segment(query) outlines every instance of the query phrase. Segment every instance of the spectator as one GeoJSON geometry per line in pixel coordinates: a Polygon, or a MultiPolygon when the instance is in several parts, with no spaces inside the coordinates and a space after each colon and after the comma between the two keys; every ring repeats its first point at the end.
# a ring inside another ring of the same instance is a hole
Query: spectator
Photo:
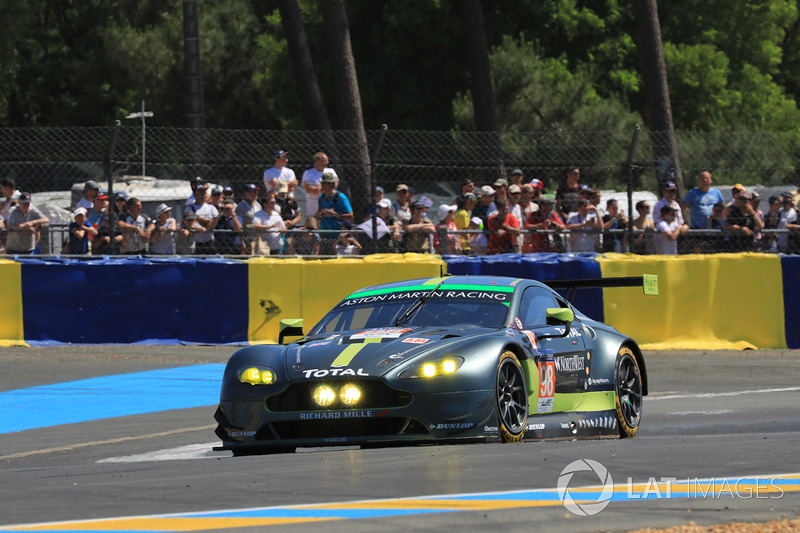
{"type": "Polygon", "coordinates": [[[214,232],[214,249],[216,253],[224,255],[236,255],[245,253],[240,237],[240,233],[242,229],[242,219],[235,214],[235,202],[231,199],[226,199],[222,201],[220,212],[208,225],[208,230],[214,232]]]}
{"type": "MultiPolygon", "coordinates": [[[[471,213],[476,203],[476,196],[470,192],[458,198],[454,220],[457,230],[466,230],[470,228],[470,220],[472,217],[471,213]]],[[[469,255],[471,235],[467,234],[460,234],[460,247],[462,254],[469,255]]]]}
{"type": "Polygon", "coordinates": [[[211,197],[209,193],[209,189],[208,182],[203,178],[198,176],[191,180],[190,185],[192,193],[187,199],[185,203],[187,206],[195,204],[201,205],[202,203],[211,203],[211,197]]]}
{"type": "Polygon", "coordinates": [[[754,237],[756,230],[763,228],[763,222],[755,216],[755,212],[750,202],[752,196],[750,192],[746,191],[742,191],[736,198],[734,205],[729,208],[723,227],[726,231],[730,232],[729,239],[729,244],[732,252],[752,251],[754,244],[754,237]]]}
{"type": "Polygon", "coordinates": [[[302,217],[300,209],[293,196],[289,194],[289,187],[287,183],[280,181],[277,187],[276,201],[282,218],[287,229],[292,229],[301,223],[302,217]]]}
{"type": "Polygon", "coordinates": [[[234,199],[234,191],[232,187],[228,186],[227,186],[223,188],[223,199],[226,198],[234,199]]]}
{"type": "Polygon", "coordinates": [[[434,235],[434,247],[437,253],[442,254],[456,254],[460,253],[460,236],[454,233],[457,229],[455,221],[455,213],[456,207],[451,205],[444,204],[439,206],[438,210],[439,222],[436,227],[436,232],[434,235]]]}
{"type": "Polygon", "coordinates": [[[508,181],[504,178],[499,178],[494,182],[495,196],[495,200],[500,199],[507,200],[508,181]]]}
{"type": "Polygon", "coordinates": [[[119,220],[118,225],[123,238],[122,241],[122,253],[128,255],[136,255],[145,253],[154,224],[146,216],[142,214],[142,203],[137,197],[128,198],[126,205],[127,209],[127,214],[119,220]]]}
{"type": "Polygon", "coordinates": [[[92,206],[87,213],[87,221],[96,229],[103,225],[103,219],[108,213],[108,196],[103,194],[97,194],[93,199],[92,206]]]}
{"type": "Polygon", "coordinates": [[[724,198],[719,190],[711,186],[712,182],[712,177],[711,173],[707,171],[702,171],[698,179],[698,186],[690,190],[686,195],[681,203],[682,207],[690,209],[690,228],[695,229],[705,229],[708,218],[712,213],[713,205],[719,202],[724,202],[724,198]]]}
{"type": "Polygon", "coordinates": [[[156,219],[150,235],[150,245],[149,249],[150,253],[160,255],[175,255],[176,251],[176,241],[177,223],[175,219],[171,217],[171,208],[167,205],[161,202],[156,208],[156,219]]]}
{"type": "Polygon", "coordinates": [[[509,206],[507,201],[503,199],[498,199],[494,202],[497,208],[497,212],[490,217],[488,221],[489,236],[488,237],[488,254],[513,253],[519,251],[517,239],[521,231],[520,227],[520,223],[509,211],[509,206]]]}
{"type": "MultiPolygon", "coordinates": [[[[109,255],[113,253],[111,244],[112,234],[109,223],[109,216],[107,212],[103,214],[102,218],[99,222],[97,229],[97,233],[92,241],[91,247],[92,255],[96,256],[103,255],[109,255]]],[[[122,236],[116,236],[120,238],[122,236]]]]}
{"type": "Polygon", "coordinates": [[[598,230],[602,229],[602,222],[597,215],[595,206],[587,199],[583,199],[578,201],[578,211],[572,214],[566,224],[567,229],[571,231],[569,238],[571,252],[591,252],[595,251],[596,234],[593,230],[598,230]]]}
{"type": "Polygon", "coordinates": [[[97,230],[87,221],[87,210],[83,207],[78,207],[74,213],[74,220],[69,226],[69,240],[67,250],[68,255],[84,255],[88,254],[90,250],[89,246],[90,238],[97,234],[97,230]]]}
{"type": "Polygon", "coordinates": [[[410,206],[410,192],[408,186],[404,184],[398,184],[395,191],[396,199],[392,202],[390,210],[391,215],[398,219],[401,223],[410,220],[412,214],[410,206]]]}
{"type": "MultiPolygon", "coordinates": [[[[375,191],[375,206],[377,206],[384,198],[385,193],[383,187],[379,186],[376,186],[375,191]]],[[[366,218],[370,218],[373,213],[373,203],[367,206],[366,218]]],[[[391,201],[387,200],[390,206],[391,206],[391,201]]]]}
{"type": "Polygon", "coordinates": [[[778,251],[785,253],[800,253],[800,239],[797,238],[798,234],[795,230],[799,230],[800,226],[793,200],[792,194],[788,191],[781,193],[782,208],[780,212],[780,219],[778,229],[794,230],[792,232],[779,234],[778,239],[778,251]]]}
{"type": "Polygon", "coordinates": [[[509,186],[512,184],[522,187],[523,183],[522,183],[524,178],[523,171],[519,168],[514,168],[511,172],[509,176],[509,186]]]}
{"type": "Polygon", "coordinates": [[[127,205],[128,197],[127,193],[123,191],[115,192],[114,199],[114,212],[118,220],[122,218],[127,212],[127,205]]]}
{"type": "Polygon", "coordinates": [[[304,256],[317,256],[320,252],[320,236],[316,231],[318,228],[318,220],[314,217],[307,217],[305,221],[304,231],[287,240],[289,253],[304,256]]]}
{"type": "MultiPolygon", "coordinates": [[[[654,229],[654,225],[648,217],[650,213],[650,205],[645,201],[640,201],[636,203],[635,208],[638,216],[633,221],[633,225],[634,229],[646,231],[654,229]]],[[[631,244],[630,251],[635,254],[644,255],[650,253],[648,245],[649,237],[645,233],[641,233],[634,236],[634,240],[631,244]]]]}
{"type": "Polygon", "coordinates": [[[653,212],[653,218],[654,224],[658,229],[658,223],[661,219],[661,208],[666,205],[673,208],[674,212],[675,218],[680,226],[686,225],[685,224],[680,205],[676,200],[677,192],[677,187],[675,183],[671,181],[668,181],[664,183],[662,190],[662,198],[655,204],[653,212]]]}
{"type": "Polygon", "coordinates": [[[719,233],[706,236],[703,243],[703,251],[706,253],[721,253],[729,251],[729,245],[728,236],[722,234],[725,221],[724,214],[726,210],[726,205],[722,202],[718,202],[712,208],[712,215],[708,217],[706,229],[714,230],[719,233]]]}
{"type": "Polygon", "coordinates": [[[196,234],[206,232],[205,228],[197,222],[197,215],[193,210],[187,209],[184,213],[180,228],[176,234],[176,252],[181,255],[191,255],[195,253],[196,247],[195,238],[196,234]]]}
{"type": "Polygon", "coordinates": [[[316,215],[318,207],[318,199],[322,190],[321,181],[324,173],[329,173],[338,179],[335,170],[328,168],[329,160],[327,155],[322,152],[318,152],[314,157],[313,167],[305,171],[302,178],[302,184],[306,194],[306,204],[305,212],[307,216],[311,216],[316,215]]]}
{"type": "Polygon", "coordinates": [[[473,233],[470,239],[470,253],[477,256],[486,254],[488,247],[488,240],[486,235],[483,231],[483,220],[478,217],[473,217],[470,222],[469,230],[480,230],[480,233],[473,233]]]}
{"type": "MultiPolygon", "coordinates": [[[[211,221],[219,215],[217,208],[209,201],[208,185],[205,183],[201,183],[195,186],[194,195],[195,202],[186,208],[191,210],[197,215],[196,222],[208,230],[211,221]]],[[[200,255],[210,255],[215,253],[214,234],[211,230],[195,234],[195,254],[200,255]]]]}
{"type": "MultiPolygon", "coordinates": [[[[543,181],[535,178],[531,180],[530,185],[535,188],[539,190],[539,195],[543,194],[545,186],[543,181]]],[[[536,199],[535,197],[534,200],[536,199]]]]}
{"type": "Polygon", "coordinates": [[[570,214],[577,211],[579,203],[579,182],[581,175],[580,167],[573,166],[568,168],[566,173],[565,182],[560,185],[556,191],[555,197],[556,199],[556,211],[562,219],[567,220],[570,214]]]}
{"type": "MultiPolygon", "coordinates": [[[[764,229],[771,230],[775,230],[779,228],[779,223],[781,219],[781,206],[782,206],[780,197],[772,195],[768,198],[769,209],[764,218],[764,229]]],[[[774,253],[778,252],[778,235],[771,233],[767,233],[764,238],[763,247],[764,251],[768,251],[774,253]]]]}
{"type": "Polygon", "coordinates": [[[264,171],[263,177],[266,194],[277,193],[280,183],[286,183],[289,196],[293,196],[293,192],[298,183],[294,171],[286,166],[288,163],[288,152],[284,150],[278,150],[273,153],[274,166],[264,171]]]}
{"type": "Polygon", "coordinates": [[[420,202],[414,202],[411,207],[412,213],[411,219],[403,223],[404,234],[403,243],[403,249],[406,252],[423,253],[430,253],[431,251],[429,235],[435,232],[435,226],[428,218],[424,216],[424,205],[420,202]]]}
{"type": "MultiPolygon", "coordinates": [[[[377,238],[372,246],[377,253],[393,253],[398,251],[398,244],[402,238],[401,232],[402,226],[400,222],[390,213],[391,205],[391,201],[387,198],[383,198],[378,203],[378,217],[376,221],[377,231],[377,238]]],[[[358,227],[364,230],[364,239],[373,239],[373,234],[372,219],[369,218],[358,227]]]]}
{"type": "Polygon", "coordinates": [[[507,195],[509,204],[509,212],[515,216],[519,222],[520,221],[524,220],[522,213],[522,209],[520,204],[521,200],[521,189],[517,184],[513,184],[508,187],[507,195]]]}
{"type": "Polygon", "coordinates": [[[84,208],[88,212],[93,206],[93,200],[96,195],[99,194],[99,188],[96,182],[92,180],[88,180],[84,185],[83,196],[76,205],[76,209],[79,208],[84,208]]]}
{"type": "Polygon", "coordinates": [[[342,232],[336,239],[334,247],[337,255],[342,255],[349,256],[360,255],[362,249],[361,245],[353,236],[351,232],[342,232]]]}
{"type": "Polygon", "coordinates": [[[275,210],[276,201],[274,197],[267,197],[263,205],[263,209],[256,214],[253,220],[253,226],[257,233],[256,240],[256,255],[280,255],[282,244],[282,232],[286,229],[281,216],[275,210]]]}
{"type": "MultiPolygon", "coordinates": [[[[606,206],[606,213],[603,217],[603,226],[604,230],[623,230],[628,228],[628,220],[624,213],[620,212],[617,201],[613,199],[608,199],[606,206]]],[[[621,233],[608,233],[604,235],[602,247],[603,252],[612,252],[621,253],[625,251],[626,235],[621,233]]]]}
{"type": "Polygon", "coordinates": [[[262,210],[262,206],[257,200],[259,188],[253,184],[247,184],[244,188],[244,198],[237,206],[234,213],[241,218],[243,226],[245,230],[240,238],[245,249],[245,253],[255,255],[254,246],[255,239],[252,226],[255,214],[262,210]]]}
{"type": "Polygon", "coordinates": [[[680,235],[685,234],[688,230],[688,226],[684,224],[680,224],[677,218],[677,213],[676,209],[668,205],[663,205],[660,209],[660,219],[655,227],[656,231],[655,240],[656,253],[662,255],[677,255],[677,241],[680,235]]]}
{"type": "Polygon", "coordinates": [[[219,211],[221,205],[222,199],[222,188],[217,186],[212,189],[210,195],[211,200],[211,204],[219,211]]]}
{"type": "MultiPolygon", "coordinates": [[[[336,179],[333,174],[325,173],[321,179],[322,193],[318,199],[318,210],[317,215],[320,220],[320,230],[340,230],[344,221],[352,223],[353,213],[349,200],[345,194],[335,189],[336,179]]],[[[322,255],[332,255],[334,251],[334,244],[339,234],[334,233],[322,233],[321,251],[322,255]]]]}
{"type": "Polygon", "coordinates": [[[48,218],[37,208],[31,204],[31,195],[26,192],[21,192],[17,198],[18,205],[14,207],[5,219],[5,225],[9,231],[7,236],[6,249],[6,254],[33,254],[38,245],[39,235],[39,229],[41,225],[50,223],[48,218]]]}
{"type": "Polygon", "coordinates": [[[761,225],[760,228],[756,229],[754,236],[754,246],[753,250],[756,252],[761,252],[763,245],[763,237],[761,230],[764,226],[764,214],[760,209],[760,204],[761,198],[760,194],[755,191],[750,192],[752,196],[750,203],[754,211],[755,217],[761,221],[761,225]]]}
{"type": "MultiPolygon", "coordinates": [[[[537,202],[539,209],[530,213],[525,222],[525,229],[530,232],[531,231],[551,230],[562,231],[566,229],[566,225],[560,217],[554,210],[555,202],[553,198],[545,197],[541,197],[537,202]]],[[[522,253],[540,252],[556,252],[564,250],[561,236],[557,234],[534,233],[526,235],[528,238],[523,244],[522,253]]]]}
{"type": "Polygon", "coordinates": [[[482,224],[484,228],[488,228],[488,218],[498,210],[494,202],[495,196],[495,191],[490,185],[486,185],[480,188],[480,201],[472,210],[472,217],[479,217],[483,222],[482,224]]]}
{"type": "Polygon", "coordinates": [[[11,211],[17,204],[20,193],[16,188],[15,180],[11,178],[2,178],[0,181],[0,193],[5,198],[0,208],[0,214],[3,218],[7,218],[11,211]]]}

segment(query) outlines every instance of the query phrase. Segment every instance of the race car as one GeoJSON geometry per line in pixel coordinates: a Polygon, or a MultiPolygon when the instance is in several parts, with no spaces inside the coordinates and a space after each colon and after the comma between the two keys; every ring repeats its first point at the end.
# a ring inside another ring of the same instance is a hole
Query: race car
{"type": "Polygon", "coordinates": [[[223,443],[217,450],[231,450],[236,455],[293,451],[298,447],[342,445],[378,446],[391,444],[470,440],[516,442],[528,439],[599,437],[634,437],[641,422],[643,398],[647,393],[647,376],[644,358],[637,342],[608,325],[583,315],[557,290],[581,287],[643,285],[643,278],[620,278],[551,282],[551,286],[535,280],[487,276],[446,276],[390,283],[361,289],[343,299],[303,336],[302,319],[282,320],[279,344],[248,346],[235,352],[227,364],[222,381],[216,433],[223,443]],[[285,337],[303,337],[284,346],[285,337]]]}

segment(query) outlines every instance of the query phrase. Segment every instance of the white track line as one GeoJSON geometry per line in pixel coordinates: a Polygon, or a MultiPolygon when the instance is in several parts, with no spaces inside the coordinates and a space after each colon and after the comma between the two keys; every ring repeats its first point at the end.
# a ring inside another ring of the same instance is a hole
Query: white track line
{"type": "Polygon", "coordinates": [[[753,390],[737,391],[733,392],[711,393],[689,394],[678,394],[659,396],[646,396],[645,400],[649,401],[675,399],[704,398],[725,397],[767,393],[776,393],[800,391],[800,387],[788,387],[786,388],[780,388],[753,390]]]}

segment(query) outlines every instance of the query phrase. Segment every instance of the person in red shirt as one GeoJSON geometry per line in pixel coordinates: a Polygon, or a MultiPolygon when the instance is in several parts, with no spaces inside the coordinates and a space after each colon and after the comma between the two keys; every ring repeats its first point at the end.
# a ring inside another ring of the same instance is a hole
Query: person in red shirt
{"type": "Polygon", "coordinates": [[[488,254],[512,253],[518,251],[516,245],[518,236],[521,232],[520,223],[514,215],[510,214],[508,203],[505,199],[498,199],[494,201],[497,209],[497,213],[489,217],[488,224],[489,235],[488,238],[488,254]]]}
{"type": "MultiPolygon", "coordinates": [[[[562,231],[566,229],[565,224],[556,211],[553,210],[554,200],[548,197],[542,197],[537,202],[540,210],[530,213],[525,224],[525,229],[529,231],[544,230],[555,230],[562,231]]],[[[561,244],[561,236],[554,234],[543,234],[531,234],[529,243],[523,249],[523,253],[538,252],[550,252],[563,251],[563,247],[561,244]]]]}

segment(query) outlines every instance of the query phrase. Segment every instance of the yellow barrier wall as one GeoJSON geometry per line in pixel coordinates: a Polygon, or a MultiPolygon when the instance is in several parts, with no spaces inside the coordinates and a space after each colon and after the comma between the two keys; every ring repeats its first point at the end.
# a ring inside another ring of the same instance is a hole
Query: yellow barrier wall
{"type": "Polygon", "coordinates": [[[0,258],[0,346],[27,345],[24,341],[23,312],[21,282],[21,264],[0,258]]]}
{"type": "Polygon", "coordinates": [[[446,265],[439,256],[416,254],[381,254],[356,258],[341,258],[326,260],[283,259],[275,258],[254,258],[247,261],[249,265],[249,300],[250,316],[248,330],[248,341],[253,344],[276,343],[278,338],[278,323],[283,318],[303,318],[305,332],[315,325],[329,309],[350,293],[367,286],[408,279],[440,276],[440,267],[446,272],[446,265]]]}
{"type": "Polygon", "coordinates": [[[711,349],[786,348],[784,321],[781,265],[779,256],[763,254],[731,254],[672,256],[639,256],[608,254],[598,258],[603,277],[634,276],[657,274],[659,278],[659,297],[642,296],[642,288],[624,288],[604,289],[604,320],[622,332],[632,335],[644,349],[711,349]]]}

